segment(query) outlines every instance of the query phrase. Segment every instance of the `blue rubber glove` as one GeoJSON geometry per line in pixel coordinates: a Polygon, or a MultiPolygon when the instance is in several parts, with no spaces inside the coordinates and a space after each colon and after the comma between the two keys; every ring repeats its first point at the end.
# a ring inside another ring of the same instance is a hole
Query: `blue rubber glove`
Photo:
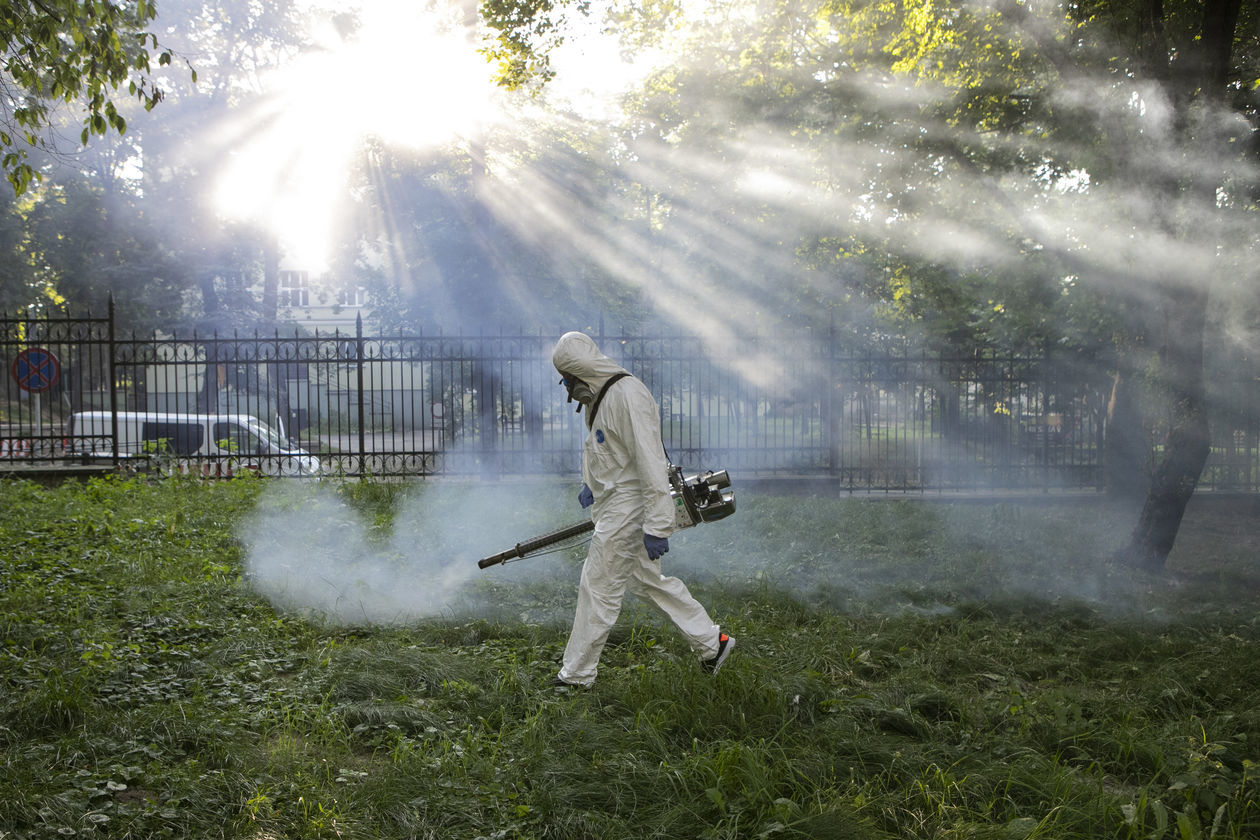
{"type": "Polygon", "coordinates": [[[654,536],[646,533],[644,535],[644,544],[650,560],[657,560],[669,551],[668,538],[654,536]]]}
{"type": "Polygon", "coordinates": [[[580,504],[583,509],[590,507],[593,503],[593,493],[586,484],[583,484],[579,493],[578,498],[580,504]]]}

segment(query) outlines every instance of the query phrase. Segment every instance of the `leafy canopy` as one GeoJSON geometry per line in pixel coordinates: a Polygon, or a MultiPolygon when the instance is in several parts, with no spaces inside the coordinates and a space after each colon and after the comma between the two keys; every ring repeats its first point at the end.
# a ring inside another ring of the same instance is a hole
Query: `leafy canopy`
{"type": "Polygon", "coordinates": [[[122,85],[149,111],[162,99],[163,94],[150,77],[152,54],[156,54],[159,67],[169,65],[174,58],[170,50],[162,49],[148,27],[157,15],[157,5],[149,0],[131,2],[55,0],[0,0],[0,35],[4,53],[0,83],[0,166],[18,195],[39,175],[28,159],[27,150],[50,148],[57,106],[78,103],[85,109],[79,141],[86,145],[91,136],[126,132],[126,122],[112,96],[122,85]]]}
{"type": "Polygon", "coordinates": [[[545,83],[555,76],[549,60],[550,52],[564,42],[565,17],[573,9],[584,15],[589,13],[589,0],[484,0],[480,5],[480,16],[496,34],[481,52],[499,68],[498,83],[503,87],[513,90],[545,83]]]}

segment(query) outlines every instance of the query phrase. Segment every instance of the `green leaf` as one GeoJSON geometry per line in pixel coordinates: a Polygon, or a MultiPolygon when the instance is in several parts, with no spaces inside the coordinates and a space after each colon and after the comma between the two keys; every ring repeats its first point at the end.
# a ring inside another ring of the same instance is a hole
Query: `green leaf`
{"type": "Polygon", "coordinates": [[[1192,823],[1190,817],[1184,812],[1177,813],[1177,822],[1178,832],[1181,840],[1196,840],[1201,834],[1197,822],[1192,823]]]}

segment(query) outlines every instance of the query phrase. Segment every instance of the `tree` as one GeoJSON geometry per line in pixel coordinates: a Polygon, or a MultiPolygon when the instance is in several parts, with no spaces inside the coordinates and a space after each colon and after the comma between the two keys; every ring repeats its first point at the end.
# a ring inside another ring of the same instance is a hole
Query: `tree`
{"type": "Polygon", "coordinates": [[[36,284],[33,267],[26,248],[26,227],[21,205],[24,201],[5,191],[0,197],[0,312],[4,316],[11,316],[20,311],[24,311],[34,302],[32,294],[36,284]]]}
{"type": "MultiPolygon", "coordinates": [[[[1243,94],[1246,84],[1254,87],[1260,54],[1239,55],[1234,48],[1249,36],[1254,51],[1258,18],[1254,5],[1249,7],[1249,26],[1240,0],[1206,0],[1200,3],[1166,4],[1157,0],[1137,2],[1137,67],[1165,93],[1173,111],[1170,128],[1178,165],[1163,173],[1152,173],[1157,196],[1191,195],[1202,209],[1199,218],[1216,219],[1223,211],[1220,205],[1245,203],[1250,192],[1254,201],[1255,181],[1231,184],[1230,174],[1241,161],[1232,147],[1255,150],[1257,133],[1255,101],[1248,115],[1243,94]],[[1231,105],[1250,119],[1248,128],[1221,122],[1221,115],[1231,105]]],[[[1161,306],[1164,318],[1160,379],[1166,391],[1169,410],[1167,437],[1138,522],[1121,556],[1124,560],[1154,571],[1163,568],[1175,541],[1185,509],[1200,478],[1211,447],[1206,398],[1205,339],[1213,283],[1230,261],[1221,252],[1230,245],[1218,225],[1207,231],[1174,218],[1165,222],[1170,237],[1185,239],[1207,236],[1214,247],[1205,255],[1207,283],[1184,277],[1166,278],[1161,306]]],[[[1113,28],[1124,19],[1112,18],[1113,28]]]]}
{"type": "MultiPolygon", "coordinates": [[[[1033,13],[1031,3],[1001,2],[977,17],[996,36],[978,60],[943,60],[939,44],[957,50],[964,13],[930,14],[933,23],[913,31],[903,25],[894,40],[920,76],[941,79],[959,73],[958,115],[975,129],[999,130],[1008,138],[1035,125],[1072,152],[1050,162],[1077,166],[1090,174],[1095,193],[1113,196],[1097,235],[1078,237],[1090,245],[1058,248],[1060,265],[1100,285],[1124,280],[1129,289],[1111,298],[1117,343],[1113,418],[1134,417],[1135,381],[1143,369],[1162,406],[1163,445],[1146,489],[1143,508],[1121,559],[1151,570],[1162,569],[1175,540],[1183,513],[1203,470],[1210,448],[1204,360],[1212,291],[1228,273],[1253,263],[1254,199],[1258,128],[1256,86],[1260,63],[1256,9],[1237,0],[1174,2],[1140,0],[1130,3],[1088,3],[1071,6],[1070,26],[1033,13]],[[1041,64],[1031,76],[1010,73],[1017,50],[1041,64]],[[1104,255],[1107,239],[1127,250],[1127,266],[1104,255]],[[1044,106],[1046,102],[1070,102],[1075,96],[1085,107],[1044,106]],[[1089,96],[1109,107],[1093,109],[1089,96]]],[[[1112,423],[1108,450],[1131,464],[1137,449],[1125,429],[1133,421],[1112,423]]],[[[1020,225],[1037,238],[1036,225],[1020,225]]]]}
{"type": "Polygon", "coordinates": [[[64,179],[58,183],[46,183],[37,190],[39,198],[27,213],[26,224],[28,233],[27,258],[36,268],[34,275],[48,308],[69,308],[80,313],[104,313],[111,295],[116,299],[115,316],[120,328],[142,332],[166,328],[180,319],[183,305],[184,270],[160,242],[139,203],[130,194],[110,194],[88,179],[64,179]]]}
{"type": "MultiPolygon", "coordinates": [[[[889,329],[917,329],[945,344],[987,342],[1013,348],[1063,347],[1127,375],[1138,366],[1124,361],[1145,351],[1168,433],[1126,558],[1152,569],[1163,565],[1208,452],[1203,360],[1211,283],[1232,268],[1253,274],[1260,61],[1256,6],[1235,0],[1142,0],[1070,4],[852,0],[782,0],[756,5],[754,14],[722,16],[733,3],[714,6],[680,60],[653,77],[633,118],[623,158],[660,167],[650,186],[658,242],[673,234],[688,266],[710,264],[754,284],[737,244],[761,239],[797,253],[796,270],[774,278],[771,310],[797,300],[865,301],[889,329]],[[734,192],[717,180],[768,169],[765,190],[734,192]]],[[[549,49],[547,37],[530,42],[530,26],[498,9],[519,43],[549,49]]],[[[565,4],[545,4],[536,26],[553,34],[565,4]]]]}
{"type": "Polygon", "coordinates": [[[151,110],[164,96],[151,77],[151,50],[157,53],[158,66],[170,65],[173,53],[160,47],[155,36],[146,29],[158,13],[154,2],[76,2],[72,0],[20,0],[5,3],[0,13],[0,38],[3,42],[4,63],[0,78],[0,166],[19,195],[40,175],[27,159],[28,149],[46,149],[55,145],[50,130],[54,127],[56,108],[77,102],[85,111],[79,141],[86,146],[91,136],[126,132],[127,124],[112,93],[126,83],[129,94],[151,110]]]}

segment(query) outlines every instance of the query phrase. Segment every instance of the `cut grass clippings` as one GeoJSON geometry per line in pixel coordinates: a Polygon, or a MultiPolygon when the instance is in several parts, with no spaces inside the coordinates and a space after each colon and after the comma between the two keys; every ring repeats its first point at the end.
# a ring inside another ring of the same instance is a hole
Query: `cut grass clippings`
{"type": "Polygon", "coordinates": [[[1195,502],[1167,577],[1148,577],[1106,562],[1133,523],[1106,503],[993,504],[742,496],[737,516],[675,535],[665,568],[683,577],[739,645],[719,676],[704,675],[673,630],[630,600],[588,692],[550,689],[567,633],[582,550],[453,577],[446,607],[413,614],[398,611],[417,557],[438,552],[457,570],[503,547],[500,527],[522,539],[578,518],[571,487],[510,485],[474,489],[437,484],[372,484],[96,480],[49,489],[18,481],[0,483],[4,549],[0,579],[0,837],[465,838],[1252,838],[1260,836],[1260,568],[1241,552],[1237,512],[1195,502]],[[299,604],[300,589],[263,586],[264,546],[345,539],[332,560],[304,548],[337,593],[363,601],[345,614],[299,604]],[[325,511],[304,533],[275,532],[272,514],[325,511]],[[354,621],[388,584],[396,576],[388,622],[354,621]],[[391,538],[407,527],[429,528],[430,538],[391,538]],[[442,512],[418,527],[417,510],[442,512]]]}

